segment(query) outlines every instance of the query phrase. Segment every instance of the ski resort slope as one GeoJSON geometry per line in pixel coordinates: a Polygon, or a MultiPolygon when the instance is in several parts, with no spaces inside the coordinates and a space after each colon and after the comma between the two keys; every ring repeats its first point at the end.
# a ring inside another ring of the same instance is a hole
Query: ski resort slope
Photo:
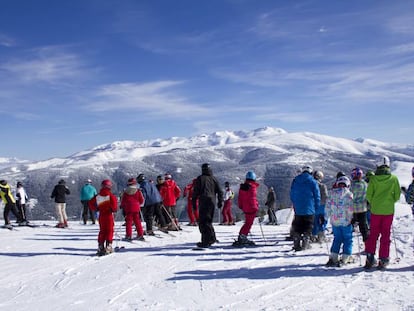
{"type": "MultiPolygon", "coordinates": [[[[159,232],[159,236],[147,237],[145,242],[132,242],[116,241],[113,246],[125,246],[123,250],[104,257],[96,257],[98,226],[81,224],[71,221],[69,229],[59,229],[36,222],[42,226],[35,228],[17,226],[14,230],[0,229],[0,272],[2,279],[0,294],[0,310],[7,310],[175,310],[391,310],[414,310],[413,281],[414,267],[413,244],[413,219],[408,204],[398,203],[394,223],[394,233],[391,246],[391,264],[386,271],[365,272],[357,255],[355,263],[339,268],[325,268],[328,257],[328,244],[314,244],[311,250],[295,253],[291,251],[292,242],[286,240],[292,215],[289,209],[278,211],[279,221],[284,223],[278,226],[261,225],[257,222],[253,225],[251,237],[260,246],[253,248],[234,248],[230,246],[238,233],[241,223],[234,226],[214,226],[220,243],[212,249],[201,251],[192,250],[200,235],[197,227],[182,226],[184,230],[168,235],[159,232]]],[[[121,222],[116,222],[117,237],[125,235],[121,222]]],[[[354,255],[360,251],[356,236],[354,242],[354,255]]],[[[361,261],[363,266],[366,256],[362,256],[361,261]]]]}

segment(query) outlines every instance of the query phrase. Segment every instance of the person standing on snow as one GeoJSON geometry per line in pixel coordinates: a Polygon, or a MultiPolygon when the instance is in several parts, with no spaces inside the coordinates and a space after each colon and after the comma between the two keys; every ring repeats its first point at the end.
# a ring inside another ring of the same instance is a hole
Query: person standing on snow
{"type": "Polygon", "coordinates": [[[55,204],[56,213],[58,218],[58,224],[55,226],[58,228],[64,228],[68,227],[68,218],[66,212],[66,195],[70,195],[70,191],[66,184],[65,180],[61,179],[58,183],[54,188],[51,195],[51,198],[54,198],[55,204]]]}
{"type": "Polygon", "coordinates": [[[352,251],[353,235],[352,237],[353,230],[352,221],[354,212],[353,201],[353,193],[349,190],[350,184],[349,177],[343,176],[337,179],[336,183],[337,187],[331,190],[326,201],[325,212],[326,215],[330,220],[332,227],[334,238],[331,246],[329,260],[326,265],[332,267],[350,263],[352,260],[352,251]],[[341,247],[343,247],[342,258],[339,260],[339,255],[341,247]]]}
{"type": "Polygon", "coordinates": [[[268,225],[278,225],[278,221],[276,215],[276,195],[273,187],[272,186],[268,188],[268,192],[267,197],[265,204],[268,208],[268,225]]]}
{"type": "Polygon", "coordinates": [[[325,215],[325,207],[326,201],[328,194],[327,186],[322,182],[324,175],[322,171],[317,170],[313,174],[314,179],[317,181],[319,187],[320,195],[320,201],[319,205],[315,207],[315,215],[313,225],[312,233],[314,241],[320,243],[324,242],[326,238],[325,233],[327,222],[325,215]]]}
{"type": "Polygon", "coordinates": [[[141,192],[138,188],[136,179],[133,178],[128,179],[127,187],[124,191],[120,205],[125,213],[126,233],[125,240],[132,241],[132,224],[134,224],[137,232],[137,239],[140,241],[145,241],[144,236],[143,238],[144,232],[140,217],[141,206],[144,204],[144,198],[141,192]]]}
{"type": "Polygon", "coordinates": [[[401,189],[405,196],[406,202],[407,204],[411,204],[412,215],[414,216],[414,166],[411,171],[412,177],[413,179],[407,190],[405,187],[401,187],[401,189]]]}
{"type": "Polygon", "coordinates": [[[355,167],[351,173],[352,182],[351,180],[351,187],[350,189],[353,194],[354,212],[353,222],[358,223],[360,233],[361,233],[363,241],[364,243],[368,238],[369,232],[368,228],[367,215],[367,201],[366,197],[367,187],[367,183],[363,179],[363,171],[359,167],[355,167]]]}
{"type": "Polygon", "coordinates": [[[118,202],[116,196],[111,192],[112,182],[108,179],[104,179],[101,184],[101,188],[98,194],[93,197],[89,202],[89,208],[93,210],[99,212],[99,217],[98,221],[100,230],[98,236],[98,248],[97,255],[100,256],[106,255],[112,253],[113,251],[112,245],[114,232],[114,218],[113,214],[117,211],[118,202]]]}
{"type": "Polygon", "coordinates": [[[20,221],[21,219],[21,224],[24,225],[28,224],[29,222],[27,219],[26,208],[26,204],[28,200],[28,197],[24,187],[23,186],[22,182],[18,181],[16,187],[16,195],[15,193],[16,199],[16,206],[19,213],[20,221]]]}
{"type": "Polygon", "coordinates": [[[305,249],[311,248],[310,241],[312,233],[315,210],[320,204],[320,190],[317,182],[312,175],[313,170],[311,166],[307,165],[302,168],[302,173],[295,177],[292,182],[290,192],[290,198],[293,204],[295,215],[292,225],[293,229],[293,234],[294,250],[299,251],[305,249]]]}
{"type": "Polygon", "coordinates": [[[94,197],[97,193],[97,192],[96,188],[92,185],[92,183],[91,179],[87,179],[86,183],[85,183],[81,189],[80,198],[83,208],[82,216],[83,222],[86,226],[88,218],[88,213],[93,224],[95,224],[96,220],[95,219],[95,213],[91,210],[89,208],[88,201],[94,197]]]}
{"type": "Polygon", "coordinates": [[[197,226],[198,218],[199,220],[198,202],[196,202],[196,210],[193,211],[192,197],[193,191],[194,183],[196,179],[193,179],[184,189],[183,194],[183,198],[187,198],[187,213],[189,220],[189,226],[197,226]]]}
{"type": "Polygon", "coordinates": [[[195,210],[197,206],[196,205],[197,199],[199,203],[199,230],[201,234],[201,242],[197,242],[197,246],[203,248],[207,248],[216,242],[217,242],[215,232],[213,225],[213,221],[216,201],[217,199],[217,207],[220,209],[223,203],[223,193],[219,183],[213,173],[211,167],[207,162],[201,165],[202,174],[197,177],[194,185],[192,198],[193,210],[195,210]]]}
{"type": "Polygon", "coordinates": [[[146,180],[145,175],[141,173],[138,175],[137,180],[140,186],[140,189],[144,198],[144,219],[146,223],[146,234],[149,235],[154,236],[153,228],[154,214],[157,218],[159,226],[159,230],[165,233],[168,232],[167,228],[168,226],[161,209],[162,203],[162,199],[157,188],[154,183],[146,180]]]}
{"type": "Polygon", "coordinates": [[[166,173],[164,176],[164,181],[159,189],[162,198],[164,207],[166,210],[167,215],[170,219],[172,223],[168,230],[181,230],[178,219],[176,209],[177,200],[179,199],[181,194],[181,190],[173,179],[170,173],[166,173]]]}
{"type": "Polygon", "coordinates": [[[256,174],[252,171],[248,171],[246,174],[245,181],[240,187],[238,195],[238,207],[244,212],[245,222],[239,232],[238,240],[233,243],[233,246],[255,245],[255,243],[247,238],[252,226],[257,213],[259,209],[259,204],[257,198],[257,188],[259,187],[259,183],[256,182],[256,174]]]}
{"type": "Polygon", "coordinates": [[[10,186],[6,180],[1,180],[0,183],[0,195],[3,202],[5,206],[4,205],[4,210],[3,215],[5,223],[5,227],[10,228],[12,228],[12,226],[9,219],[9,212],[11,211],[16,218],[16,219],[19,224],[23,222],[17,210],[16,205],[15,199],[12,194],[10,186]]]}
{"type": "Polygon", "coordinates": [[[223,223],[222,221],[221,225],[234,225],[234,218],[232,214],[232,201],[234,197],[234,193],[230,187],[230,186],[229,182],[225,182],[224,201],[224,205],[222,209],[223,223]]]}
{"type": "Polygon", "coordinates": [[[369,269],[378,263],[375,258],[376,247],[377,241],[380,236],[379,257],[378,268],[383,270],[389,263],[389,258],[391,238],[391,230],[395,208],[395,203],[399,200],[401,193],[399,182],[397,177],[391,174],[390,165],[390,159],[386,156],[381,156],[377,163],[377,168],[374,176],[371,176],[369,182],[367,190],[367,199],[371,206],[371,214],[370,233],[365,244],[366,260],[365,268],[369,269]]]}

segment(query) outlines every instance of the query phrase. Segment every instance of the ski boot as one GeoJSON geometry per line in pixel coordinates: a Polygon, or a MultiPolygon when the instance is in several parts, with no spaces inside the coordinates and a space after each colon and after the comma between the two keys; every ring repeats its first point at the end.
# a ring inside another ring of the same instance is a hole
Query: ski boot
{"type": "Polygon", "coordinates": [[[376,267],[380,270],[385,270],[389,263],[389,258],[380,258],[378,263],[378,267],[376,267]]]}
{"type": "Polygon", "coordinates": [[[96,255],[98,256],[102,256],[106,255],[106,251],[104,245],[105,244],[100,244],[99,243],[98,248],[96,255]]]}
{"type": "Polygon", "coordinates": [[[376,259],[375,258],[374,254],[370,253],[367,253],[366,258],[366,262],[364,268],[366,269],[370,269],[376,265],[377,263],[376,259]]]}
{"type": "Polygon", "coordinates": [[[145,241],[145,239],[143,235],[141,236],[137,236],[137,240],[140,241],[145,241]]]}
{"type": "Polygon", "coordinates": [[[331,253],[328,262],[326,264],[327,267],[340,267],[339,254],[337,253],[331,253]]]}
{"type": "Polygon", "coordinates": [[[342,257],[341,262],[346,265],[346,264],[350,264],[355,262],[355,258],[353,256],[345,254],[343,254],[342,257]]]}
{"type": "Polygon", "coordinates": [[[301,244],[300,246],[301,239],[300,235],[295,233],[293,236],[293,249],[296,251],[301,251],[302,249],[301,244]]]}
{"type": "Polygon", "coordinates": [[[112,243],[107,242],[106,245],[106,249],[105,247],[106,254],[111,254],[113,251],[112,243]]]}

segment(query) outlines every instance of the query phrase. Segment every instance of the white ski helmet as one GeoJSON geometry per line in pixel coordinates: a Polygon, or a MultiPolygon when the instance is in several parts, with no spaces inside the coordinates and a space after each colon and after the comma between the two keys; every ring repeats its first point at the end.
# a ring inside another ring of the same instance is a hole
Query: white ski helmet
{"type": "Polygon", "coordinates": [[[308,165],[306,165],[302,167],[302,172],[309,172],[307,173],[312,174],[313,170],[312,166],[308,165]]]}
{"type": "Polygon", "coordinates": [[[339,186],[339,184],[343,184],[347,187],[350,187],[351,181],[350,183],[350,179],[346,176],[342,176],[338,178],[336,182],[339,186]]]}
{"type": "Polygon", "coordinates": [[[385,166],[390,167],[390,160],[388,156],[380,156],[377,161],[376,166],[378,167],[385,166]]]}

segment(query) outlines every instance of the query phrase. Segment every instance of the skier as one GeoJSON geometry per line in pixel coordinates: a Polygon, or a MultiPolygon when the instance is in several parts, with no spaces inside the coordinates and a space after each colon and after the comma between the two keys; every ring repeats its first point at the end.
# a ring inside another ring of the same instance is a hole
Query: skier
{"type": "Polygon", "coordinates": [[[334,237],[330,250],[329,260],[326,265],[329,266],[338,266],[352,262],[352,251],[353,235],[352,237],[353,228],[351,222],[353,218],[353,214],[354,210],[353,205],[353,195],[349,188],[351,183],[348,177],[342,176],[337,179],[336,183],[337,187],[331,190],[326,201],[325,211],[326,215],[330,220],[334,237]],[[339,260],[339,256],[341,245],[343,248],[342,258],[339,260]]]}
{"type": "Polygon", "coordinates": [[[241,228],[239,232],[238,240],[233,243],[234,246],[255,245],[255,243],[247,238],[259,208],[257,197],[257,188],[259,187],[259,183],[256,182],[256,174],[252,171],[248,171],[246,174],[245,181],[240,187],[238,195],[238,207],[243,211],[245,218],[245,222],[241,228]]]}
{"type": "Polygon", "coordinates": [[[194,185],[192,198],[193,210],[195,210],[197,206],[196,205],[197,199],[199,203],[199,230],[201,234],[201,242],[197,242],[197,247],[206,248],[217,242],[213,222],[216,199],[217,201],[217,207],[220,209],[223,203],[223,193],[219,183],[213,173],[209,163],[205,163],[201,165],[202,174],[197,177],[194,185]]]}
{"type": "Polygon", "coordinates": [[[414,215],[414,168],[413,166],[411,173],[412,173],[412,177],[413,179],[407,190],[405,187],[401,187],[401,189],[403,192],[405,196],[406,202],[408,204],[412,204],[411,208],[413,217],[414,215]]]}
{"type": "Polygon", "coordinates": [[[91,210],[89,208],[88,201],[94,197],[97,193],[97,192],[96,188],[92,185],[92,181],[91,179],[87,179],[85,183],[82,187],[81,189],[80,198],[83,208],[82,216],[83,222],[86,226],[88,218],[88,213],[93,224],[95,224],[96,220],[95,219],[95,213],[91,210]]]}
{"type": "Polygon", "coordinates": [[[278,221],[276,215],[276,195],[273,187],[269,187],[268,190],[267,198],[265,204],[268,208],[268,220],[269,218],[268,224],[271,225],[278,225],[278,221]]]}
{"type": "Polygon", "coordinates": [[[293,204],[295,213],[294,219],[292,224],[293,230],[293,234],[294,250],[299,251],[305,249],[311,248],[310,241],[312,233],[315,210],[320,204],[320,194],[319,187],[316,180],[313,178],[312,174],[313,170],[311,166],[305,165],[302,169],[302,173],[295,177],[292,182],[290,192],[290,198],[293,204]]]}
{"type": "Polygon", "coordinates": [[[154,215],[156,216],[159,224],[159,230],[166,233],[168,232],[167,228],[167,224],[163,214],[161,210],[162,200],[161,196],[157,188],[153,182],[147,181],[145,175],[141,173],[138,175],[137,180],[140,186],[140,189],[144,198],[144,218],[146,225],[146,234],[151,236],[155,235],[153,231],[153,227],[154,215]]]}
{"type": "MultiPolygon", "coordinates": [[[[367,219],[368,231],[370,226],[371,212],[371,207],[368,201],[366,202],[367,206],[367,219]]],[[[368,186],[369,181],[370,177],[375,175],[375,172],[371,170],[368,170],[365,175],[365,177],[364,179],[368,186]]]]}
{"type": "Polygon", "coordinates": [[[366,260],[365,268],[369,269],[376,264],[375,254],[377,241],[380,235],[379,256],[378,269],[384,269],[389,263],[389,256],[391,239],[390,239],[392,223],[395,209],[395,203],[399,200],[401,193],[399,182],[397,177],[391,174],[390,165],[390,159],[386,156],[382,156],[378,160],[375,175],[370,177],[370,179],[367,190],[367,199],[371,206],[371,216],[370,233],[365,244],[366,260]]]}
{"type": "Polygon", "coordinates": [[[323,171],[316,170],[313,174],[313,176],[317,182],[319,187],[320,195],[320,201],[319,205],[315,209],[315,214],[313,228],[312,233],[313,237],[313,241],[320,243],[324,242],[326,238],[325,233],[327,222],[325,215],[325,205],[328,194],[327,187],[322,181],[324,177],[323,171]]]}
{"type": "Polygon", "coordinates": [[[234,220],[234,218],[232,214],[232,201],[234,197],[234,193],[230,187],[230,185],[228,181],[225,182],[224,200],[224,204],[222,209],[222,213],[223,219],[221,224],[219,225],[235,225],[234,220]]]}
{"type": "Polygon", "coordinates": [[[198,202],[196,202],[196,210],[193,211],[192,197],[193,191],[193,186],[196,179],[193,179],[184,189],[183,194],[183,198],[187,198],[187,213],[189,220],[188,226],[197,226],[198,218],[199,220],[198,202]]]}
{"type": "Polygon", "coordinates": [[[114,218],[113,213],[117,212],[117,206],[118,204],[116,196],[111,192],[112,182],[108,179],[104,179],[101,184],[101,188],[98,194],[93,197],[89,202],[89,208],[95,211],[99,211],[99,218],[98,220],[100,229],[98,236],[98,248],[97,255],[102,256],[113,252],[112,244],[113,240],[114,228],[114,218]]]}
{"type": "Polygon", "coordinates": [[[28,201],[28,197],[24,187],[23,186],[22,182],[18,181],[16,187],[16,205],[19,215],[19,217],[21,221],[20,225],[25,225],[29,223],[27,219],[26,208],[26,202],[28,201]]]}
{"type": "Polygon", "coordinates": [[[141,207],[144,203],[144,198],[141,192],[138,188],[136,179],[133,178],[128,179],[127,187],[124,191],[120,205],[122,206],[125,213],[126,233],[125,240],[130,241],[132,240],[132,224],[134,224],[137,232],[137,239],[141,241],[145,240],[143,236],[144,232],[141,221],[140,216],[141,207]]]}
{"type": "Polygon", "coordinates": [[[168,230],[181,230],[180,225],[179,227],[179,222],[176,211],[176,204],[181,194],[181,190],[173,179],[170,173],[166,173],[164,176],[164,181],[161,186],[159,190],[162,198],[164,207],[166,210],[167,217],[169,217],[172,222],[168,230]]]}
{"type": "Polygon", "coordinates": [[[59,223],[55,226],[58,228],[64,228],[68,227],[68,218],[66,212],[66,195],[70,195],[70,191],[66,184],[65,180],[61,179],[58,183],[54,188],[51,195],[51,198],[54,198],[55,203],[55,207],[59,223]]]}
{"type": "Polygon", "coordinates": [[[367,204],[366,199],[367,183],[363,179],[363,171],[359,167],[355,167],[351,173],[352,182],[351,180],[351,187],[350,189],[353,194],[354,209],[354,213],[353,222],[358,224],[361,235],[364,242],[367,240],[369,233],[367,219],[367,204]]]}
{"type": "Polygon", "coordinates": [[[19,224],[23,222],[17,210],[15,200],[11,192],[11,188],[7,181],[5,180],[0,180],[0,195],[3,202],[5,204],[4,209],[3,215],[5,223],[5,227],[9,228],[11,230],[12,226],[9,219],[9,212],[11,211],[16,218],[16,219],[19,224]]]}

